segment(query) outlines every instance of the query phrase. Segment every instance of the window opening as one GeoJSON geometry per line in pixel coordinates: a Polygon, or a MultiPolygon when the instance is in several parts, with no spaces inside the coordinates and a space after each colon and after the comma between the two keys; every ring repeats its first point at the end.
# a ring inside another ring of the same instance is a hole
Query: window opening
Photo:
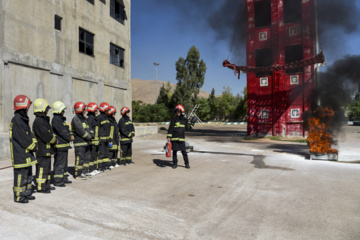
{"type": "Polygon", "coordinates": [[[79,51],[86,54],[90,56],[94,56],[94,34],[91,33],[81,28],[79,28],[79,51]]]}

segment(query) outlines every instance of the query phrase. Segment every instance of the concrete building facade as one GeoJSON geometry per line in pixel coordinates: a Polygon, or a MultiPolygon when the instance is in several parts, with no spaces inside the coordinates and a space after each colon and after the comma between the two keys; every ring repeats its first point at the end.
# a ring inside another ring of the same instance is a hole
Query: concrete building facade
{"type": "MultiPolygon", "coordinates": [[[[70,120],[73,116],[72,110],[75,102],[80,101],[87,103],[92,101],[98,103],[105,101],[119,109],[124,106],[131,107],[131,52],[130,17],[131,0],[1,0],[0,6],[0,132],[4,133],[2,138],[8,142],[8,131],[9,123],[13,115],[13,98],[20,94],[26,95],[33,101],[38,98],[44,98],[51,104],[56,101],[63,101],[67,107],[65,116],[70,120]]],[[[29,112],[31,123],[34,118],[32,106],[29,112]]]]}

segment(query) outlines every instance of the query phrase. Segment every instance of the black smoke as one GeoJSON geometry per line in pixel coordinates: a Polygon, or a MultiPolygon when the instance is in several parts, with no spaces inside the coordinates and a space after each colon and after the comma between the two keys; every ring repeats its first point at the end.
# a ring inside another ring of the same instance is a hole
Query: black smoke
{"type": "MultiPolygon", "coordinates": [[[[228,46],[234,63],[238,65],[245,64],[246,55],[245,51],[246,45],[246,23],[245,0],[192,0],[187,1],[175,0],[171,1],[167,0],[154,0],[158,4],[164,6],[178,12],[180,17],[179,24],[186,28],[195,28],[200,31],[214,32],[216,41],[224,41],[228,46]]],[[[342,51],[341,46],[346,38],[359,30],[360,15],[360,11],[356,4],[357,0],[317,0],[318,27],[319,33],[319,41],[322,47],[332,58],[327,60],[335,60],[342,51]]],[[[294,10],[294,15],[298,14],[295,8],[289,8],[294,10]]],[[[293,0],[283,0],[285,1],[296,2],[293,0]]],[[[223,53],[226,58],[228,53],[223,53]]]]}
{"type": "Polygon", "coordinates": [[[312,116],[315,110],[319,107],[331,107],[335,113],[331,129],[332,132],[339,132],[344,121],[346,120],[344,111],[347,105],[351,103],[355,94],[357,93],[360,85],[360,55],[347,55],[342,58],[337,60],[330,66],[328,66],[325,72],[320,72],[319,78],[317,82],[316,86],[312,92],[311,101],[311,110],[303,115],[305,126],[308,118],[312,116]]]}

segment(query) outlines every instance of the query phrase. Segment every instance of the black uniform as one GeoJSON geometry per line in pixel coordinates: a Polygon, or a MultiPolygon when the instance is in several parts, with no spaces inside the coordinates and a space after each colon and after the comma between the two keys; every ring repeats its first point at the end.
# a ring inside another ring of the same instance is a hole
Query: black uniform
{"type": "Polygon", "coordinates": [[[54,166],[54,185],[62,185],[66,182],[68,182],[67,177],[68,155],[68,150],[71,149],[70,144],[71,139],[72,135],[70,131],[69,127],[66,123],[66,118],[60,114],[54,114],[52,121],[52,125],[53,131],[57,137],[59,143],[55,145],[54,166]]]}
{"type": "Polygon", "coordinates": [[[118,163],[117,160],[118,153],[119,135],[119,131],[115,117],[109,116],[110,126],[110,142],[112,143],[112,147],[109,150],[109,156],[111,160],[111,162],[113,166],[118,163]]]}
{"type": "Polygon", "coordinates": [[[99,140],[100,138],[99,145],[99,160],[98,160],[101,164],[101,168],[103,169],[107,169],[110,167],[111,163],[109,156],[109,151],[110,131],[110,123],[108,117],[105,113],[101,113],[97,118],[98,118],[99,128],[99,140]]]}
{"type": "Polygon", "coordinates": [[[90,141],[92,138],[87,120],[83,114],[79,113],[74,116],[71,123],[72,132],[74,136],[75,158],[75,176],[79,176],[82,174],[88,173],[89,164],[91,156],[90,147],[90,141]]]}
{"type": "Polygon", "coordinates": [[[38,142],[38,150],[36,153],[37,160],[38,162],[36,166],[36,175],[37,191],[50,191],[50,181],[51,175],[50,177],[51,165],[51,155],[54,154],[54,145],[57,140],[56,136],[53,132],[52,128],[50,124],[50,118],[43,114],[37,114],[33,124],[33,132],[38,142]]]}
{"type": "Polygon", "coordinates": [[[14,195],[14,201],[19,202],[26,200],[26,198],[32,196],[32,166],[38,163],[33,154],[34,150],[36,152],[37,142],[33,134],[29,125],[29,119],[27,115],[26,110],[22,109],[16,111],[11,121],[9,129],[10,139],[10,145],[12,165],[14,169],[14,185],[13,189],[14,195]]]}
{"type": "Polygon", "coordinates": [[[91,141],[91,158],[89,166],[90,169],[89,170],[90,172],[100,168],[98,161],[99,145],[99,124],[97,118],[93,112],[88,112],[88,124],[89,122],[90,133],[93,138],[91,141]]]}
{"type": "Polygon", "coordinates": [[[134,126],[132,122],[128,116],[124,115],[119,121],[118,126],[120,134],[121,154],[120,162],[123,163],[125,160],[127,164],[132,163],[133,163],[132,158],[132,145],[133,139],[132,139],[135,135],[135,130],[134,126]]]}
{"type": "Polygon", "coordinates": [[[177,156],[177,151],[181,151],[184,159],[185,165],[188,166],[189,164],[188,156],[186,151],[185,138],[185,130],[189,130],[193,127],[192,126],[188,119],[181,114],[180,116],[175,116],[170,123],[168,131],[167,138],[170,138],[171,144],[172,142],[173,158],[173,163],[176,167],[178,161],[177,156]]]}

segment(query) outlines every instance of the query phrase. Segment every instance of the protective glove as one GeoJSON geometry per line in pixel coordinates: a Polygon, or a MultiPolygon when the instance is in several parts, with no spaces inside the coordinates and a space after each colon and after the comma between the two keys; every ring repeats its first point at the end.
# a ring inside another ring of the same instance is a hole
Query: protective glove
{"type": "Polygon", "coordinates": [[[112,142],[110,142],[109,145],[110,148],[114,147],[113,146],[112,142]]]}

